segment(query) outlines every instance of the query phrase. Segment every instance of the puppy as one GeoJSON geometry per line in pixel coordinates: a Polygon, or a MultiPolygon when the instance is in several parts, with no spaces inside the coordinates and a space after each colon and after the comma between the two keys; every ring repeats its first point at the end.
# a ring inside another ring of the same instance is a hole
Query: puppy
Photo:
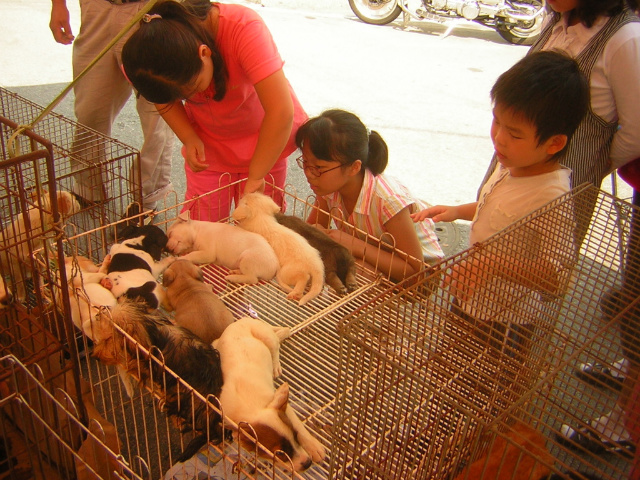
{"type": "MultiPolygon", "coordinates": [[[[103,306],[112,307],[117,304],[117,300],[111,291],[102,286],[100,282],[106,274],[99,272],[99,268],[90,260],[85,257],[65,257],[65,264],[66,276],[68,284],[67,289],[71,311],[71,317],[74,324],[79,329],[88,337],[93,340],[93,334],[91,330],[91,319],[103,306]]],[[[56,287],[58,303],[61,307],[63,299],[63,290],[56,287]]]]}
{"type": "MultiPolygon", "coordinates": [[[[273,380],[282,373],[279,354],[280,342],[290,335],[290,328],[272,327],[261,320],[245,317],[231,324],[212,345],[219,351],[224,382],[219,398],[224,414],[237,424],[244,422],[250,423],[259,443],[272,452],[283,451],[291,458],[295,471],[306,470],[313,461],[320,462],[325,458],[325,450],[321,443],[311,435],[288,402],[289,386],[285,382],[276,390],[273,380]]],[[[256,449],[247,437],[235,431],[234,436],[240,444],[252,451],[256,449]]]]}
{"type": "Polygon", "coordinates": [[[154,389],[164,395],[164,407],[169,415],[176,416],[183,422],[183,432],[194,430],[197,434],[178,458],[179,463],[191,458],[206,442],[220,443],[223,437],[221,417],[215,410],[198,401],[194,402],[190,389],[164,370],[163,364],[205,398],[209,395],[220,396],[223,379],[219,354],[211,345],[203,342],[189,330],[175,325],[159,309],[149,313],[143,304],[128,299],[110,309],[103,309],[93,319],[94,344],[93,355],[106,364],[118,366],[122,378],[132,376],[139,378],[140,384],[154,389]],[[132,338],[159,361],[153,361],[121,332],[132,338]],[[149,384],[154,379],[157,384],[149,384]],[[157,354],[156,349],[162,354],[157,354]]]}
{"type": "Polygon", "coordinates": [[[273,248],[280,264],[280,268],[276,275],[279,285],[288,293],[287,298],[299,300],[299,305],[303,305],[314,298],[322,291],[324,284],[324,267],[318,251],[310,245],[302,236],[290,229],[279,224],[275,218],[275,214],[279,212],[281,208],[269,197],[258,192],[245,195],[239,202],[237,208],[233,211],[232,216],[242,228],[262,235],[273,248]],[[311,284],[309,291],[303,295],[305,289],[310,280],[311,284]]]}
{"type": "Polygon", "coordinates": [[[260,279],[268,281],[275,276],[279,266],[278,260],[272,248],[262,236],[226,223],[210,222],[179,218],[169,228],[167,232],[168,237],[167,248],[170,252],[198,264],[214,264],[223,266],[232,270],[225,280],[236,283],[256,284],[260,279]]]}
{"type": "Polygon", "coordinates": [[[325,283],[332,287],[338,295],[344,295],[357,289],[356,272],[356,263],[354,258],[347,248],[334,240],[323,231],[309,224],[302,219],[294,216],[276,213],[275,217],[279,224],[291,229],[305,238],[312,247],[319,251],[322,260],[324,265],[325,283]]]}
{"type": "Polygon", "coordinates": [[[11,304],[13,300],[13,296],[10,290],[6,285],[4,278],[0,275],[0,310],[6,308],[11,304]]]}
{"type": "Polygon", "coordinates": [[[175,323],[186,328],[197,335],[204,343],[210,343],[219,338],[223,331],[234,321],[234,317],[221,300],[213,293],[211,285],[205,284],[201,269],[189,260],[181,259],[175,261],[164,271],[162,283],[166,290],[165,308],[169,311],[175,311],[175,323]]]}
{"type": "Polygon", "coordinates": [[[146,225],[141,227],[133,226],[127,226],[121,233],[121,242],[111,246],[110,253],[103,262],[101,272],[107,273],[101,282],[102,286],[110,290],[116,298],[142,299],[150,309],[156,309],[165,302],[165,295],[164,288],[157,281],[164,270],[174,259],[170,258],[160,259],[167,242],[167,236],[159,227],[152,225],[146,225]]]}
{"type": "MultiPolygon", "coordinates": [[[[5,228],[0,230],[0,237],[3,243],[0,249],[8,248],[0,257],[0,271],[10,272],[15,283],[16,296],[19,301],[24,301],[26,297],[25,279],[30,276],[32,269],[30,258],[31,252],[43,248],[44,242],[42,234],[54,227],[53,211],[48,192],[43,192],[42,196],[33,198],[33,201],[40,206],[30,208],[21,214],[16,216],[5,228]]],[[[56,197],[58,212],[63,220],[76,213],[80,210],[80,206],[75,198],[69,191],[57,191],[56,197]]]]}

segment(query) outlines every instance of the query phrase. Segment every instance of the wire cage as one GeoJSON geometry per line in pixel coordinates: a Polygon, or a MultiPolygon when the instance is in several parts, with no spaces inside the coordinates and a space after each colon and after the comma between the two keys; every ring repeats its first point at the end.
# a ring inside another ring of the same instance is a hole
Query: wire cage
{"type": "MultiPolygon", "coordinates": [[[[63,253],[61,240],[64,236],[92,230],[118,220],[131,202],[141,202],[141,188],[137,150],[101,135],[55,113],[50,113],[32,127],[23,128],[34,123],[44,108],[0,87],[0,176],[0,212],[2,220],[0,227],[0,276],[3,308],[13,299],[11,307],[0,310],[1,354],[13,353],[26,363],[32,358],[50,358],[55,345],[65,341],[64,327],[56,324],[52,311],[64,312],[63,305],[55,306],[56,296],[45,285],[51,285],[50,271],[59,271],[63,253]],[[39,269],[34,253],[39,252],[39,263],[48,267],[39,269]],[[52,330],[59,341],[50,335],[52,330]]],[[[104,238],[94,240],[102,245],[113,235],[112,229],[101,229],[104,238]]],[[[82,245],[79,254],[91,251],[92,245],[82,245]]]]}
{"type": "Polygon", "coordinates": [[[84,480],[104,478],[140,478],[124,463],[119,455],[113,433],[98,414],[94,412],[87,426],[81,421],[77,408],[77,399],[71,397],[63,387],[51,389],[44,385],[43,372],[35,365],[27,367],[14,356],[10,355],[0,358],[0,363],[8,374],[0,384],[2,395],[0,402],[0,478],[15,479],[80,479],[84,480]]]}
{"type": "Polygon", "coordinates": [[[585,366],[597,365],[610,371],[621,356],[635,364],[638,341],[637,322],[640,318],[637,252],[640,238],[632,226],[639,212],[631,205],[586,185],[560,198],[484,242],[442,262],[431,275],[417,281],[410,279],[389,289],[340,322],[339,363],[330,478],[535,479],[554,472],[564,479],[579,472],[605,479],[624,479],[629,472],[633,437],[616,435],[624,430],[625,420],[639,407],[632,400],[624,409],[628,415],[612,416],[606,427],[590,421],[610,412],[620,398],[621,382],[606,383],[590,374],[585,366]],[[573,428],[582,438],[569,434],[573,428]]]}
{"type": "MultiPolygon", "coordinates": [[[[175,417],[158,408],[166,405],[167,385],[164,376],[176,379],[183,393],[181,403],[200,405],[213,416],[219,407],[216,400],[196,391],[151,349],[113,324],[123,344],[127,342],[136,346],[137,377],[151,371],[164,380],[145,383],[147,388],[128,389],[119,369],[93,358],[91,340],[76,328],[77,356],[75,360],[80,367],[82,380],[91,387],[86,397],[118,433],[121,454],[137,473],[144,477],[147,471],[152,478],[185,479],[194,478],[194,470],[199,468],[208,475],[216,474],[222,477],[241,474],[245,478],[328,478],[328,460],[300,474],[287,470],[287,463],[278,460],[274,463],[256,459],[256,453],[239,449],[236,443],[225,440],[219,445],[212,445],[185,464],[175,462],[193,435],[175,426],[175,417]],[[136,465],[144,465],[140,472],[136,465]]],[[[202,265],[204,277],[235,317],[253,316],[273,325],[290,327],[293,335],[282,344],[281,353],[284,375],[278,382],[287,381],[291,389],[290,402],[309,430],[330,451],[334,412],[334,394],[338,376],[337,354],[339,346],[339,338],[336,326],[341,318],[389,288],[394,282],[388,275],[377,272],[374,265],[357,265],[357,289],[346,294],[339,294],[328,286],[314,300],[303,306],[289,300],[275,280],[254,285],[232,284],[225,280],[228,269],[214,265],[202,265]]],[[[72,262],[83,254],[98,266],[109,252],[111,243],[102,230],[110,227],[104,226],[63,239],[64,258],[72,262]]],[[[209,195],[228,195],[230,203],[235,183],[210,192],[202,197],[178,203],[173,193],[162,200],[156,212],[143,212],[129,219],[140,223],[141,218],[151,214],[153,224],[165,230],[177,219],[181,211],[199,209],[201,201],[209,195]]],[[[306,218],[314,207],[313,198],[301,199],[290,185],[282,189],[275,188],[275,195],[283,196],[287,206],[286,214],[306,218]]],[[[71,304],[84,301],[81,292],[70,292],[55,271],[49,275],[51,292],[65,292],[71,304]]],[[[198,421],[193,414],[180,419],[180,423],[192,425],[198,421]]],[[[354,230],[352,234],[366,237],[365,233],[354,230]]],[[[39,266],[43,270],[49,268],[43,261],[39,266]]],[[[119,241],[117,230],[112,241],[119,241]]],[[[393,252],[405,259],[402,252],[393,252]]]]}

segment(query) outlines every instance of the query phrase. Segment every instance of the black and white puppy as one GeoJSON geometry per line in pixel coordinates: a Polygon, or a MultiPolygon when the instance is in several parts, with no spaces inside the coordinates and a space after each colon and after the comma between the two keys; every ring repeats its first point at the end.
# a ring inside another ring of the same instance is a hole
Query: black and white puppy
{"type": "Polygon", "coordinates": [[[142,299],[150,309],[155,309],[165,302],[165,290],[157,281],[159,277],[166,268],[175,258],[168,257],[161,261],[161,255],[167,243],[168,237],[162,229],[154,225],[146,225],[144,226],[127,226],[120,232],[121,242],[113,245],[108,256],[103,263],[101,270],[106,274],[101,283],[104,287],[110,289],[116,298],[142,299]]]}

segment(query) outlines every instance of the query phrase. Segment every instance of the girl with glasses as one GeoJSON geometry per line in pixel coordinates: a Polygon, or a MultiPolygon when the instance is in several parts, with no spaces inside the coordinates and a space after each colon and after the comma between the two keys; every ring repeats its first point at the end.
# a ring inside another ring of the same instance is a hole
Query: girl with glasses
{"type": "Polygon", "coordinates": [[[327,110],[317,117],[310,119],[298,129],[296,136],[296,143],[303,153],[297,160],[317,198],[315,204],[320,210],[314,209],[307,221],[327,229],[331,229],[331,217],[319,210],[325,211],[387,244],[381,246],[368,244],[366,235],[353,231],[340,221],[337,229],[329,230],[330,236],[350,249],[354,256],[399,281],[415,273],[424,267],[423,261],[429,264],[437,263],[444,255],[438,242],[433,223],[430,219],[414,224],[409,214],[419,211],[425,205],[413,197],[405,187],[394,179],[383,174],[388,162],[388,148],[383,138],[375,131],[369,132],[360,119],[352,113],[341,110],[327,110]],[[410,257],[392,251],[391,246],[410,257]]]}

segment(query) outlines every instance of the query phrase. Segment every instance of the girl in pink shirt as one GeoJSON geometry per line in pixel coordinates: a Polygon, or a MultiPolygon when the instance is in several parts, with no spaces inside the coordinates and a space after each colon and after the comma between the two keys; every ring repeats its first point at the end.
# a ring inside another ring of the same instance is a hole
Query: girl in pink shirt
{"type": "MultiPolygon", "coordinates": [[[[294,137],[297,129],[307,117],[283,72],[283,62],[269,31],[260,16],[252,10],[241,5],[210,3],[206,0],[187,0],[181,3],[172,0],[159,2],[143,18],[140,27],[124,45],[122,54],[123,66],[127,76],[141,95],[154,104],[182,142],[187,184],[186,200],[247,178],[241,185],[245,193],[261,190],[272,196],[269,186],[265,187],[265,177],[281,188],[286,180],[287,158],[296,148],[294,137]]],[[[196,208],[189,208],[193,218],[216,221],[229,215],[231,197],[237,202],[241,192],[236,186],[230,196],[227,188],[200,199],[196,208]]],[[[282,205],[282,194],[274,197],[282,205]]]]}

